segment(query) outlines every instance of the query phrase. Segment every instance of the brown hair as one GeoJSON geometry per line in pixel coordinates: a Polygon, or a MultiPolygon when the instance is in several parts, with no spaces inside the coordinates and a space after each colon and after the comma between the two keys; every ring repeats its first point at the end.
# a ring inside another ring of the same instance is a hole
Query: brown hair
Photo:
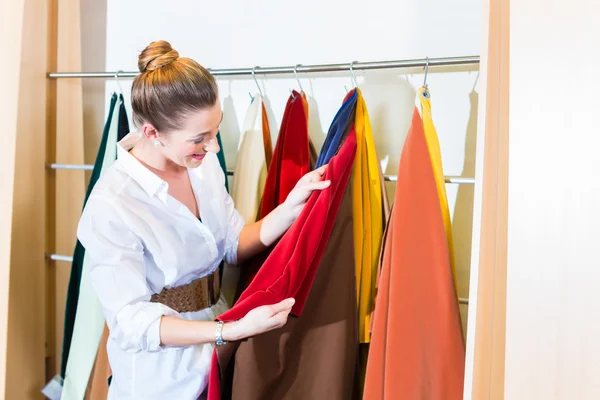
{"type": "Polygon", "coordinates": [[[156,41],[147,46],[140,54],[138,60],[138,66],[141,73],[134,79],[131,97],[134,123],[139,127],[145,122],[149,122],[159,131],[167,131],[181,128],[185,115],[197,110],[213,106],[218,100],[218,88],[214,77],[203,67],[192,59],[186,58],[179,58],[179,54],[167,41],[156,41]]]}

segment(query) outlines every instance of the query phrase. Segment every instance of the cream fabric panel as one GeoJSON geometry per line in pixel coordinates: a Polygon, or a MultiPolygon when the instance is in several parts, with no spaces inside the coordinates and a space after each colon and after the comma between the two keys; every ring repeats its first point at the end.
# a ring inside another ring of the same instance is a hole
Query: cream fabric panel
{"type": "MultiPolygon", "coordinates": [[[[239,142],[231,194],[235,207],[244,219],[245,223],[249,224],[256,221],[259,211],[265,184],[267,172],[267,168],[264,148],[262,118],[262,97],[256,93],[246,112],[243,129],[239,142]]],[[[230,305],[232,305],[240,274],[238,266],[225,265],[223,275],[221,291],[230,305]]]]}

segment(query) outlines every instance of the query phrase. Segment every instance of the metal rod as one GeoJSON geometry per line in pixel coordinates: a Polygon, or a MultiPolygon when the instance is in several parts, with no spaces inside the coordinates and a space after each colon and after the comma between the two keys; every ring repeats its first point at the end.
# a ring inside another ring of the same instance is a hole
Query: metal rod
{"type": "MultiPolygon", "coordinates": [[[[56,169],[63,169],[86,170],[92,170],[94,165],[74,164],[51,164],[49,168],[56,169]]],[[[475,184],[475,178],[453,176],[445,176],[445,182],[451,184],[475,184]]],[[[397,175],[385,175],[384,178],[385,181],[393,182],[397,182],[397,175]]],[[[227,170],[227,176],[234,176],[234,171],[230,170],[227,170]]]]}
{"type": "MultiPolygon", "coordinates": [[[[72,262],[73,258],[69,256],[56,254],[51,254],[50,257],[51,260],[57,261],[72,262]]],[[[468,305],[469,301],[468,298],[459,298],[459,304],[461,304],[468,305]]]]}
{"type": "MultiPolygon", "coordinates": [[[[55,254],[51,254],[50,257],[51,260],[57,261],[72,262],[74,259],[70,256],[55,254]]],[[[468,298],[459,298],[459,304],[461,304],[468,305],[469,301],[468,298]]]]}
{"type": "MultiPolygon", "coordinates": [[[[368,70],[424,67],[449,66],[479,64],[480,56],[466,56],[464,57],[453,57],[421,59],[363,62],[311,65],[298,65],[271,67],[258,67],[223,69],[208,69],[214,76],[237,76],[257,74],[263,75],[276,74],[310,73],[319,72],[328,72],[349,71],[352,64],[352,70],[368,70]]],[[[117,72],[52,72],[48,74],[48,78],[114,78],[117,76],[120,78],[133,77],[137,76],[140,72],[134,71],[117,72]]]]}
{"type": "Polygon", "coordinates": [[[51,254],[49,257],[51,260],[56,261],[73,262],[73,258],[74,257],[70,256],[55,254],[51,254]]]}
{"type": "MultiPolygon", "coordinates": [[[[445,183],[456,184],[474,184],[476,179],[468,177],[452,176],[445,176],[445,183]]],[[[395,175],[385,175],[384,178],[385,181],[393,182],[397,182],[397,176],[395,175]]]]}
{"type": "Polygon", "coordinates": [[[80,170],[93,170],[94,165],[84,164],[58,164],[54,163],[56,164],[50,164],[49,168],[54,169],[61,169],[80,170]]]}

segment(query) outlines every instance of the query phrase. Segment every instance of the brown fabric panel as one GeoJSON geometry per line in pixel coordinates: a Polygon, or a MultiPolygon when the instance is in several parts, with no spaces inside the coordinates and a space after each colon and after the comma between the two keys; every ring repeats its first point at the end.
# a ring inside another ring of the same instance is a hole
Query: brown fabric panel
{"type": "Polygon", "coordinates": [[[100,342],[91,378],[88,384],[86,395],[86,399],[93,400],[106,400],[108,396],[108,379],[112,373],[108,358],[107,349],[107,342],[109,334],[109,331],[106,324],[105,324],[102,336],[100,342]]]}
{"type": "Polygon", "coordinates": [[[233,399],[240,400],[267,399],[317,399],[348,400],[356,397],[355,391],[358,350],[355,277],[353,242],[351,183],[348,183],[334,227],[302,315],[298,318],[290,317],[286,326],[240,343],[235,358],[232,385],[233,399]]]}

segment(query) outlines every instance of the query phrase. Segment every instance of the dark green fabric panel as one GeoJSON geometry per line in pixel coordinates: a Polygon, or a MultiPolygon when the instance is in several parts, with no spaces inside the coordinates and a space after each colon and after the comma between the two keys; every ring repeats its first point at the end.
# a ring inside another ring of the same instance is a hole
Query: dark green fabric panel
{"type": "Polygon", "coordinates": [[[217,139],[220,150],[217,155],[222,169],[224,174],[225,174],[225,182],[226,190],[229,192],[228,178],[226,164],[224,152],[224,149],[222,143],[220,132],[217,135],[217,139]]]}
{"type": "MultiPolygon", "coordinates": [[[[64,380],[66,368],[73,332],[77,307],[82,270],[85,250],[81,243],[77,240],[73,256],[73,262],[71,268],[69,284],[67,294],[64,323],[64,333],[60,375],[64,380]]],[[[84,207],[95,184],[99,178],[104,159],[111,123],[116,106],[117,98],[117,94],[112,94],[109,112],[104,128],[99,148],[89,184],[86,193],[84,201],[84,207]]]]}
{"type": "Polygon", "coordinates": [[[118,141],[122,140],[130,131],[129,123],[124,102],[124,98],[122,94],[119,96],[122,103],[121,103],[119,111],[118,137],[117,140],[118,141]]]}
{"type": "MultiPolygon", "coordinates": [[[[219,162],[225,176],[225,186],[228,193],[229,191],[228,178],[224,150],[221,138],[220,131],[217,135],[217,139],[220,150],[217,154],[219,162]]],[[[219,267],[220,281],[222,281],[223,277],[224,265],[224,261],[222,261],[219,267]]]]}

